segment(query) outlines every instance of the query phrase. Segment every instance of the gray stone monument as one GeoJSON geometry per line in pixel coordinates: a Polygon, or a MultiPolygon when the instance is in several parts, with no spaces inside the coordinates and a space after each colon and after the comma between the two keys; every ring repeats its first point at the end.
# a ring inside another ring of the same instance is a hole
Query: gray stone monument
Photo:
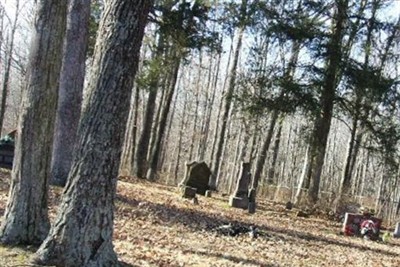
{"type": "Polygon", "coordinates": [[[183,180],[181,181],[180,185],[182,192],[182,197],[193,198],[196,193],[203,195],[205,195],[207,190],[209,190],[209,185],[208,185],[211,172],[209,168],[205,162],[197,162],[195,161],[190,163],[186,163],[186,167],[185,176],[183,180]]]}
{"type": "Polygon", "coordinates": [[[394,238],[400,238],[400,222],[397,222],[395,228],[393,235],[394,238]]]}
{"type": "Polygon", "coordinates": [[[230,197],[229,202],[229,206],[237,208],[248,209],[249,200],[248,197],[249,189],[248,189],[250,182],[251,177],[250,168],[250,163],[248,163],[242,162],[241,165],[236,189],[233,195],[231,196],[230,197]]]}
{"type": "Polygon", "coordinates": [[[248,212],[251,214],[255,213],[256,209],[256,190],[257,189],[253,188],[251,189],[250,190],[248,196],[249,201],[248,206],[248,212]]]}

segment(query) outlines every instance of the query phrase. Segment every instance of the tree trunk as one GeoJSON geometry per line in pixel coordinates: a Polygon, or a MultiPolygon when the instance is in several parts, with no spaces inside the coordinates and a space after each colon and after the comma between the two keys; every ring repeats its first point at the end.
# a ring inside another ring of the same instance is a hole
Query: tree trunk
{"type": "Polygon", "coordinates": [[[298,186],[295,196],[294,204],[298,205],[301,201],[302,193],[302,189],[307,187],[305,186],[306,178],[307,174],[308,176],[310,166],[308,165],[310,164],[309,159],[310,145],[307,145],[306,152],[304,157],[304,161],[302,171],[299,179],[298,186]]]}
{"type": "Polygon", "coordinates": [[[231,194],[233,190],[234,185],[236,181],[237,175],[236,177],[237,170],[236,166],[240,166],[240,161],[237,159],[240,157],[241,151],[242,136],[244,131],[245,131],[244,127],[241,123],[239,130],[239,132],[237,135],[235,147],[235,152],[234,154],[230,171],[228,169],[227,172],[228,174],[226,178],[228,187],[227,190],[228,193],[231,194]]]}
{"type": "Polygon", "coordinates": [[[174,167],[174,184],[177,184],[178,174],[180,164],[181,160],[182,142],[184,141],[182,141],[184,134],[184,126],[186,125],[185,121],[187,109],[187,93],[185,93],[183,111],[180,124],[179,137],[177,147],[177,156],[176,163],[174,167]]]}
{"type": "MultiPolygon", "coordinates": [[[[139,138],[135,155],[134,164],[134,174],[139,178],[145,178],[147,167],[147,154],[148,154],[151,135],[152,128],[156,105],[157,94],[157,90],[159,82],[160,74],[156,69],[156,76],[151,78],[150,84],[150,88],[148,96],[146,108],[143,117],[143,124],[141,133],[139,138]]],[[[154,58],[158,61],[163,52],[164,48],[164,43],[163,36],[159,36],[157,51],[156,50],[154,58]]]]}
{"type": "Polygon", "coordinates": [[[162,76],[164,77],[160,77],[159,84],[160,91],[160,95],[158,98],[158,106],[157,103],[157,98],[155,107],[157,108],[155,114],[155,116],[153,120],[154,122],[152,125],[149,145],[146,158],[148,163],[150,161],[151,153],[153,148],[155,144],[156,138],[158,131],[159,123],[164,104],[166,97],[166,92],[169,88],[167,84],[170,81],[167,81],[168,77],[162,76]]]}
{"type": "Polygon", "coordinates": [[[170,109],[170,107],[175,90],[180,64],[180,57],[175,55],[174,59],[174,66],[172,70],[170,83],[168,87],[168,91],[166,97],[164,105],[163,105],[159,124],[157,134],[155,138],[155,144],[153,148],[152,148],[149,166],[146,177],[149,180],[154,180],[156,176],[157,168],[161,149],[162,141],[164,134],[170,109]]]}
{"type": "MultiPolygon", "coordinates": [[[[236,74],[240,52],[242,45],[242,41],[245,28],[245,23],[242,21],[242,24],[239,29],[238,37],[236,46],[234,56],[232,67],[229,76],[229,80],[227,92],[225,98],[225,103],[223,111],[221,128],[218,137],[218,143],[212,170],[213,174],[211,175],[209,185],[212,190],[216,190],[218,185],[217,184],[222,157],[222,153],[225,142],[226,128],[229,115],[231,107],[232,100],[234,92],[236,79],[236,74]]],[[[241,16],[240,20],[245,20],[247,11],[247,0],[242,0],[241,7],[241,16]]]]}
{"type": "MultiPolygon", "coordinates": [[[[258,157],[254,173],[253,180],[252,188],[257,189],[260,177],[263,171],[266,159],[267,159],[267,154],[272,139],[275,126],[277,120],[279,116],[279,110],[273,110],[272,112],[270,124],[267,135],[265,139],[262,147],[258,157]]],[[[293,75],[296,67],[300,50],[300,43],[295,41],[292,45],[291,57],[288,63],[287,69],[285,73],[285,79],[290,80],[292,79],[291,75],[293,75]]],[[[284,94],[284,89],[281,90],[281,96],[285,95],[284,94]]]]}
{"type": "MultiPolygon", "coordinates": [[[[10,42],[8,49],[8,53],[5,58],[7,58],[5,67],[4,74],[2,89],[2,94],[0,110],[0,136],[2,135],[2,131],[4,124],[4,117],[6,109],[6,105],[8,96],[10,76],[11,72],[11,65],[13,57],[14,47],[15,32],[17,28],[17,23],[19,18],[20,8],[20,2],[21,1],[17,0],[15,10],[16,8],[14,20],[11,27],[10,42]]],[[[1,46],[1,41],[0,43],[0,48],[1,46]]]]}
{"type": "MultiPolygon", "coordinates": [[[[202,91],[200,87],[202,75],[202,53],[200,49],[199,54],[199,64],[198,75],[195,87],[196,92],[195,93],[195,107],[193,123],[192,134],[189,150],[189,160],[193,160],[193,154],[197,155],[194,151],[196,141],[196,137],[198,134],[196,127],[197,128],[198,121],[199,115],[198,117],[200,102],[200,95],[201,91],[202,91]]],[[[201,134],[201,130],[200,128],[200,132],[201,134]]],[[[199,142],[200,144],[200,139],[199,142]]]]}
{"type": "MultiPolygon", "coordinates": [[[[5,8],[1,2],[0,7],[0,47],[3,47],[4,35],[4,24],[5,12],[5,8]]],[[[2,59],[0,56],[0,65],[2,65],[2,59]]]]}
{"type": "Polygon", "coordinates": [[[138,85],[136,85],[135,93],[132,96],[129,114],[128,119],[127,127],[124,139],[124,144],[122,149],[121,164],[119,170],[119,175],[124,176],[129,176],[133,174],[134,156],[136,143],[136,139],[138,116],[138,110],[140,89],[138,85]]]}
{"type": "Polygon", "coordinates": [[[61,67],[62,43],[64,33],[67,5],[64,1],[57,2],[45,0],[39,2],[35,25],[35,31],[31,46],[30,57],[27,79],[27,87],[24,94],[21,112],[18,125],[14,161],[9,199],[0,231],[1,242],[9,244],[40,244],[47,235],[49,228],[47,201],[47,196],[51,149],[53,135],[58,86],[59,72],[61,67]]]}
{"type": "Polygon", "coordinates": [[[161,170],[162,170],[163,164],[164,166],[165,155],[168,151],[168,144],[171,143],[175,146],[176,145],[175,142],[169,142],[170,134],[171,134],[171,130],[175,116],[177,100],[178,96],[178,92],[177,92],[174,99],[171,114],[166,122],[169,122],[165,137],[162,141],[162,149],[160,153],[160,159],[158,165],[158,169],[161,170]]]}
{"type": "Polygon", "coordinates": [[[310,183],[310,187],[308,191],[308,200],[309,204],[315,204],[318,199],[322,168],[323,167],[326,147],[331,124],[334,102],[339,75],[338,74],[339,66],[342,58],[341,47],[341,43],[343,38],[345,23],[347,19],[348,0],[339,0],[337,3],[337,9],[334,20],[334,25],[333,34],[328,45],[327,57],[327,65],[323,88],[320,99],[321,115],[318,115],[315,121],[310,152],[311,179],[310,183]]]}
{"type": "MultiPolygon", "coordinates": [[[[219,119],[221,114],[224,101],[223,102],[224,98],[223,97],[225,93],[226,84],[229,76],[229,68],[231,63],[230,63],[233,51],[233,36],[231,42],[231,43],[228,55],[228,60],[225,73],[226,73],[222,88],[221,97],[218,107],[218,111],[216,117],[216,124],[214,128],[212,143],[210,154],[209,159],[210,157],[210,164],[212,164],[214,160],[216,145],[217,147],[218,135],[220,127],[219,124],[220,124],[220,120],[219,119]]],[[[220,77],[216,77],[216,78],[214,85],[215,90],[218,81],[216,80],[220,77]]]]}
{"type": "Polygon", "coordinates": [[[256,163],[256,168],[253,176],[252,187],[253,189],[257,189],[260,177],[263,170],[270,144],[272,139],[276,121],[279,115],[279,113],[277,110],[273,110],[271,115],[271,119],[267,134],[264,140],[263,144],[256,163]]]}
{"type": "Polygon", "coordinates": [[[386,176],[387,175],[384,169],[384,165],[383,165],[380,172],[379,183],[379,187],[376,189],[378,190],[375,202],[375,209],[377,216],[381,216],[382,205],[384,185],[386,176]]]}
{"type": "Polygon", "coordinates": [[[279,122],[279,127],[276,136],[274,144],[272,159],[271,165],[268,172],[268,182],[269,184],[273,184],[277,179],[275,179],[275,175],[277,159],[280,147],[281,134],[282,132],[283,121],[282,118],[279,122]]]}
{"type": "Polygon", "coordinates": [[[197,151],[197,159],[204,160],[206,152],[210,126],[212,110],[213,109],[216,92],[216,83],[218,75],[219,69],[220,64],[221,54],[219,54],[217,63],[214,66],[212,58],[209,66],[206,90],[206,98],[204,102],[204,114],[201,127],[201,133],[197,151]],[[209,96],[211,90],[212,92],[211,99],[209,96]],[[213,67],[215,67],[215,72],[213,72],[213,67]],[[214,73],[215,77],[212,77],[214,73]]]}
{"type": "Polygon", "coordinates": [[[143,0],[132,1],[110,0],[105,7],[104,16],[101,21],[94,56],[93,73],[87,89],[89,94],[83,109],[78,132],[79,136],[79,145],[74,157],[73,163],[57,218],[48,236],[36,253],[36,262],[40,264],[70,267],[75,266],[117,266],[118,262],[112,244],[115,192],[122,145],[129,109],[126,108],[129,104],[134,78],[137,68],[138,58],[146,20],[151,1],[143,0]]]}
{"type": "Polygon", "coordinates": [[[138,178],[145,178],[145,174],[147,163],[146,159],[150,142],[151,132],[155,110],[157,92],[154,87],[149,93],[147,102],[145,115],[143,121],[143,125],[141,134],[139,139],[137,148],[135,156],[135,164],[134,168],[135,174],[138,178]]]}
{"type": "MultiPolygon", "coordinates": [[[[359,148],[363,133],[362,130],[358,133],[356,138],[357,129],[360,118],[361,109],[363,108],[362,104],[364,99],[364,88],[357,87],[355,90],[356,98],[354,108],[355,115],[354,115],[352,128],[351,130],[351,134],[343,176],[342,177],[339,188],[339,201],[341,201],[342,197],[350,192],[351,186],[351,179],[353,172],[355,163],[358,153],[359,148]]],[[[371,52],[371,50],[367,48],[371,47],[372,39],[372,35],[375,28],[375,21],[376,13],[378,9],[378,2],[374,2],[372,7],[371,16],[367,25],[367,35],[365,43],[363,47],[365,47],[365,55],[364,59],[363,68],[365,69],[369,68],[369,64],[371,52]]],[[[369,115],[365,114],[366,118],[369,115]]]]}
{"type": "Polygon", "coordinates": [[[88,35],[88,25],[90,14],[90,0],[71,0],[69,6],[67,21],[67,29],[65,38],[63,63],[60,76],[60,84],[55,129],[53,149],[53,155],[51,163],[51,182],[53,185],[64,186],[72,163],[72,159],[74,150],[77,140],[76,134],[78,126],[81,108],[82,96],[85,74],[85,66],[88,35]]]}

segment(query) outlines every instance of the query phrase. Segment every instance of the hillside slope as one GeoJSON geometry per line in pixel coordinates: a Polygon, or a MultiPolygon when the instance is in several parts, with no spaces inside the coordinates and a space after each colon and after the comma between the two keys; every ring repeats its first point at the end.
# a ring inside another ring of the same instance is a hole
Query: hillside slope
{"type": "MultiPolygon", "coordinates": [[[[270,202],[263,202],[259,204],[256,214],[251,215],[242,210],[229,208],[226,197],[218,195],[211,198],[199,197],[199,203],[195,204],[189,200],[181,199],[175,187],[171,187],[138,180],[131,182],[120,181],[118,185],[117,204],[114,241],[116,251],[123,262],[135,266],[400,266],[400,241],[391,239],[389,243],[374,242],[340,235],[340,224],[325,219],[296,217],[296,210],[286,211],[282,205],[270,202]],[[234,236],[224,235],[221,226],[230,224],[240,229],[257,228],[258,237],[254,238],[247,233],[234,236]]],[[[30,248],[12,248],[0,247],[0,266],[16,266],[27,263],[34,250],[30,248]]],[[[3,174],[0,178],[0,216],[4,213],[8,189],[8,174],[3,174]]],[[[60,189],[51,189],[51,216],[54,217],[56,203],[61,193],[60,189]]]]}

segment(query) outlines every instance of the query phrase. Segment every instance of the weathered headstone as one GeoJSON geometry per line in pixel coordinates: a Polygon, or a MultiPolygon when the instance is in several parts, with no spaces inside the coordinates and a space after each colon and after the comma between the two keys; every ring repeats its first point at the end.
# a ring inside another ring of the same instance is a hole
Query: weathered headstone
{"type": "Polygon", "coordinates": [[[397,222],[395,228],[393,235],[394,238],[400,238],[400,222],[397,222]]]}
{"type": "Polygon", "coordinates": [[[250,163],[246,163],[242,162],[241,165],[236,189],[234,193],[230,198],[229,201],[229,206],[237,208],[248,209],[249,200],[248,197],[248,189],[250,181],[251,176],[250,169],[250,163]]]}
{"type": "MultiPolygon", "coordinates": [[[[205,195],[206,191],[209,190],[209,178],[211,174],[211,172],[209,168],[205,162],[197,162],[195,161],[190,163],[186,163],[186,167],[185,176],[183,180],[181,181],[180,185],[182,188],[189,187],[194,188],[196,189],[196,193],[203,195],[205,195]]],[[[189,196],[183,195],[184,197],[188,197],[189,196]]],[[[184,189],[181,190],[184,192],[184,189]]]]}
{"type": "Polygon", "coordinates": [[[255,213],[256,209],[256,190],[255,188],[251,188],[248,195],[249,202],[248,205],[248,212],[251,214],[255,213]]]}

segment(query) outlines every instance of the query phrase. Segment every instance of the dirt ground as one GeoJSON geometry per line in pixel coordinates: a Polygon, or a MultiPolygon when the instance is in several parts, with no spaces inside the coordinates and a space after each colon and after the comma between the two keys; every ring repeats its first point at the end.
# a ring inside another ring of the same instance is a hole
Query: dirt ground
{"type": "MultiPolygon", "coordinates": [[[[243,210],[230,208],[226,196],[216,195],[211,198],[199,197],[198,204],[181,198],[176,188],[135,179],[131,181],[125,180],[119,182],[116,204],[116,215],[114,239],[115,249],[121,261],[133,266],[336,266],[400,266],[400,240],[390,239],[387,243],[364,240],[354,237],[347,237],[340,234],[341,224],[324,218],[313,217],[305,218],[296,216],[297,209],[286,210],[282,204],[270,202],[260,202],[254,215],[243,210]],[[221,234],[216,228],[229,224],[246,228],[252,226],[257,229],[258,236],[254,238],[248,233],[232,236],[221,234]]],[[[36,248],[28,247],[11,248],[0,246],[0,266],[27,266],[36,248]]],[[[0,178],[0,216],[4,213],[9,184],[9,174],[3,172],[0,178]]],[[[52,188],[51,197],[51,218],[55,216],[56,206],[61,190],[52,188]]]]}

